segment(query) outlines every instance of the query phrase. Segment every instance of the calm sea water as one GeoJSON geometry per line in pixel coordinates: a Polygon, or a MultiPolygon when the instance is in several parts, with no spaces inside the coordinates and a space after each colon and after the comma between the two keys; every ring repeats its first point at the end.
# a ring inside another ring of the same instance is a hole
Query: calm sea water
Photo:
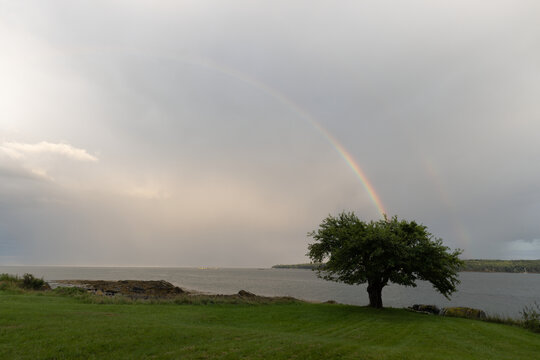
{"type": "MultiPolygon", "coordinates": [[[[212,293],[232,294],[242,289],[261,295],[274,296],[290,296],[301,299],[317,301],[335,300],[340,303],[358,305],[365,305],[369,302],[365,285],[353,286],[326,281],[317,278],[314,272],[309,270],[289,269],[243,269],[223,268],[217,269],[171,268],[117,267],[40,267],[0,266],[0,273],[20,274],[31,273],[38,277],[43,277],[47,280],[83,279],[94,280],[166,280],[182,288],[212,293]]],[[[405,307],[416,303],[435,304],[441,307],[450,306],[465,306],[483,309],[490,314],[517,317],[524,306],[530,305],[536,301],[540,303],[540,274],[481,273],[465,272],[460,274],[461,283],[458,290],[449,301],[435,291],[429,283],[420,282],[416,288],[406,287],[391,284],[383,289],[383,302],[385,306],[398,307],[405,307]]]]}

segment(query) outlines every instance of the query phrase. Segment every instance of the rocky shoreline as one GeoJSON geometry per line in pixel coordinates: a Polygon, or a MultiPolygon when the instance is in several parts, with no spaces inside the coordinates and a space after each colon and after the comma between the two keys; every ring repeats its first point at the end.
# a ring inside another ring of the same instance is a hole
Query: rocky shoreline
{"type": "MultiPolygon", "coordinates": [[[[194,298],[201,297],[226,300],[233,300],[263,302],[270,302],[283,300],[292,301],[302,301],[291,297],[270,297],[260,296],[244,290],[240,290],[237,294],[226,295],[220,294],[208,294],[199,292],[192,290],[188,291],[163,280],[121,280],[117,281],[95,280],[58,280],[49,282],[50,288],[67,287],[76,287],[86,290],[88,293],[100,296],[112,297],[119,296],[135,299],[173,299],[181,297],[187,297],[194,298]]],[[[416,304],[406,309],[420,313],[447,316],[461,317],[475,319],[486,319],[486,315],[484,311],[465,307],[451,307],[439,309],[436,305],[416,304]]],[[[336,304],[336,301],[328,301],[325,303],[336,304]]]]}
{"type": "Polygon", "coordinates": [[[180,297],[199,297],[235,300],[269,301],[302,301],[291,297],[270,297],[257,295],[245,290],[241,290],[237,293],[228,295],[220,294],[208,294],[192,290],[188,291],[163,280],[122,280],[116,281],[94,280],[55,280],[47,282],[53,289],[61,287],[75,287],[83,289],[92,294],[107,297],[121,296],[133,299],[172,299],[180,297]]]}
{"type": "Polygon", "coordinates": [[[149,297],[162,298],[173,297],[182,294],[188,294],[190,293],[164,280],[155,281],[127,280],[114,281],[98,280],[58,280],[54,281],[49,281],[49,285],[53,288],[60,287],[76,287],[84,289],[91,293],[98,295],[112,296],[119,295],[140,298],[151,298],[149,297]]]}

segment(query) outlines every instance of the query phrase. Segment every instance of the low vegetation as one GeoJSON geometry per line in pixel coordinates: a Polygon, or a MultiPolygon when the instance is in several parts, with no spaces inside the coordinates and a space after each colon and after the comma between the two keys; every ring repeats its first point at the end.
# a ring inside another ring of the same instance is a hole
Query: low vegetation
{"type": "Polygon", "coordinates": [[[207,305],[216,304],[221,305],[225,304],[234,305],[258,305],[281,304],[289,304],[300,303],[304,301],[289,297],[243,296],[239,294],[227,295],[193,294],[184,293],[176,295],[173,297],[150,297],[146,298],[117,295],[113,296],[96,295],[84,289],[76,287],[58,287],[51,291],[50,295],[74,298],[84,303],[91,304],[149,304],[172,305],[207,305]]]}
{"type": "Polygon", "coordinates": [[[28,273],[24,274],[22,278],[16,275],[12,275],[3,273],[5,274],[0,274],[0,290],[12,289],[16,289],[41,290],[45,290],[50,289],[49,285],[45,282],[43,278],[37,278],[32,275],[28,273]]]}
{"type": "MultiPolygon", "coordinates": [[[[463,260],[463,264],[459,271],[482,272],[496,272],[519,273],[540,273],[540,260],[492,260],[473,259],[469,260],[463,260]]],[[[320,263],[304,263],[302,264],[296,264],[286,265],[282,264],[273,266],[273,268],[290,269],[309,269],[311,270],[319,268],[320,263]]]]}
{"type": "Polygon", "coordinates": [[[540,333],[540,305],[536,302],[533,304],[535,305],[527,306],[523,309],[521,313],[523,318],[522,323],[525,328],[530,330],[534,332],[540,333]]]}
{"type": "Polygon", "coordinates": [[[320,267],[321,263],[303,263],[301,264],[283,264],[273,265],[272,268],[281,269],[301,269],[314,270],[320,267]]]}
{"type": "Polygon", "coordinates": [[[524,273],[540,273],[540,260],[490,260],[472,259],[470,260],[465,260],[464,264],[461,271],[492,272],[524,273]]]}

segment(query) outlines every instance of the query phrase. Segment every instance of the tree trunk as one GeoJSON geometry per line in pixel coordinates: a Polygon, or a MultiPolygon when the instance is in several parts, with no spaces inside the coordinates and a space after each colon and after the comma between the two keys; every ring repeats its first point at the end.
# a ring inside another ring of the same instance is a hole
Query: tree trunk
{"type": "Polygon", "coordinates": [[[382,288],[384,287],[376,283],[375,284],[369,283],[368,282],[367,292],[368,290],[369,298],[369,302],[370,300],[369,306],[375,308],[381,308],[383,307],[382,300],[382,288]]]}

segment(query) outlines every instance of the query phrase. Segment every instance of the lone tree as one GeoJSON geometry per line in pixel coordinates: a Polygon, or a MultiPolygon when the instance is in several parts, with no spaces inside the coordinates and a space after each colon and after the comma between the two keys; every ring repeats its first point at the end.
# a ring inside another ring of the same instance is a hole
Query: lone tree
{"type": "Polygon", "coordinates": [[[384,219],[367,223],[359,220],[356,214],[343,212],[336,217],[330,216],[323,220],[318,230],[308,233],[316,241],[308,246],[309,256],[313,262],[321,264],[316,268],[319,278],[350,284],[362,284],[368,282],[367,291],[369,295],[369,306],[382,309],[382,289],[390,282],[407,286],[416,286],[416,280],[425,280],[431,282],[436,290],[447,298],[454,292],[459,281],[457,275],[462,262],[459,258],[461,250],[450,251],[448,247],[442,245],[442,240],[434,237],[428,232],[426,227],[415,222],[399,221],[396,216],[388,219],[385,214],[384,219]]]}

